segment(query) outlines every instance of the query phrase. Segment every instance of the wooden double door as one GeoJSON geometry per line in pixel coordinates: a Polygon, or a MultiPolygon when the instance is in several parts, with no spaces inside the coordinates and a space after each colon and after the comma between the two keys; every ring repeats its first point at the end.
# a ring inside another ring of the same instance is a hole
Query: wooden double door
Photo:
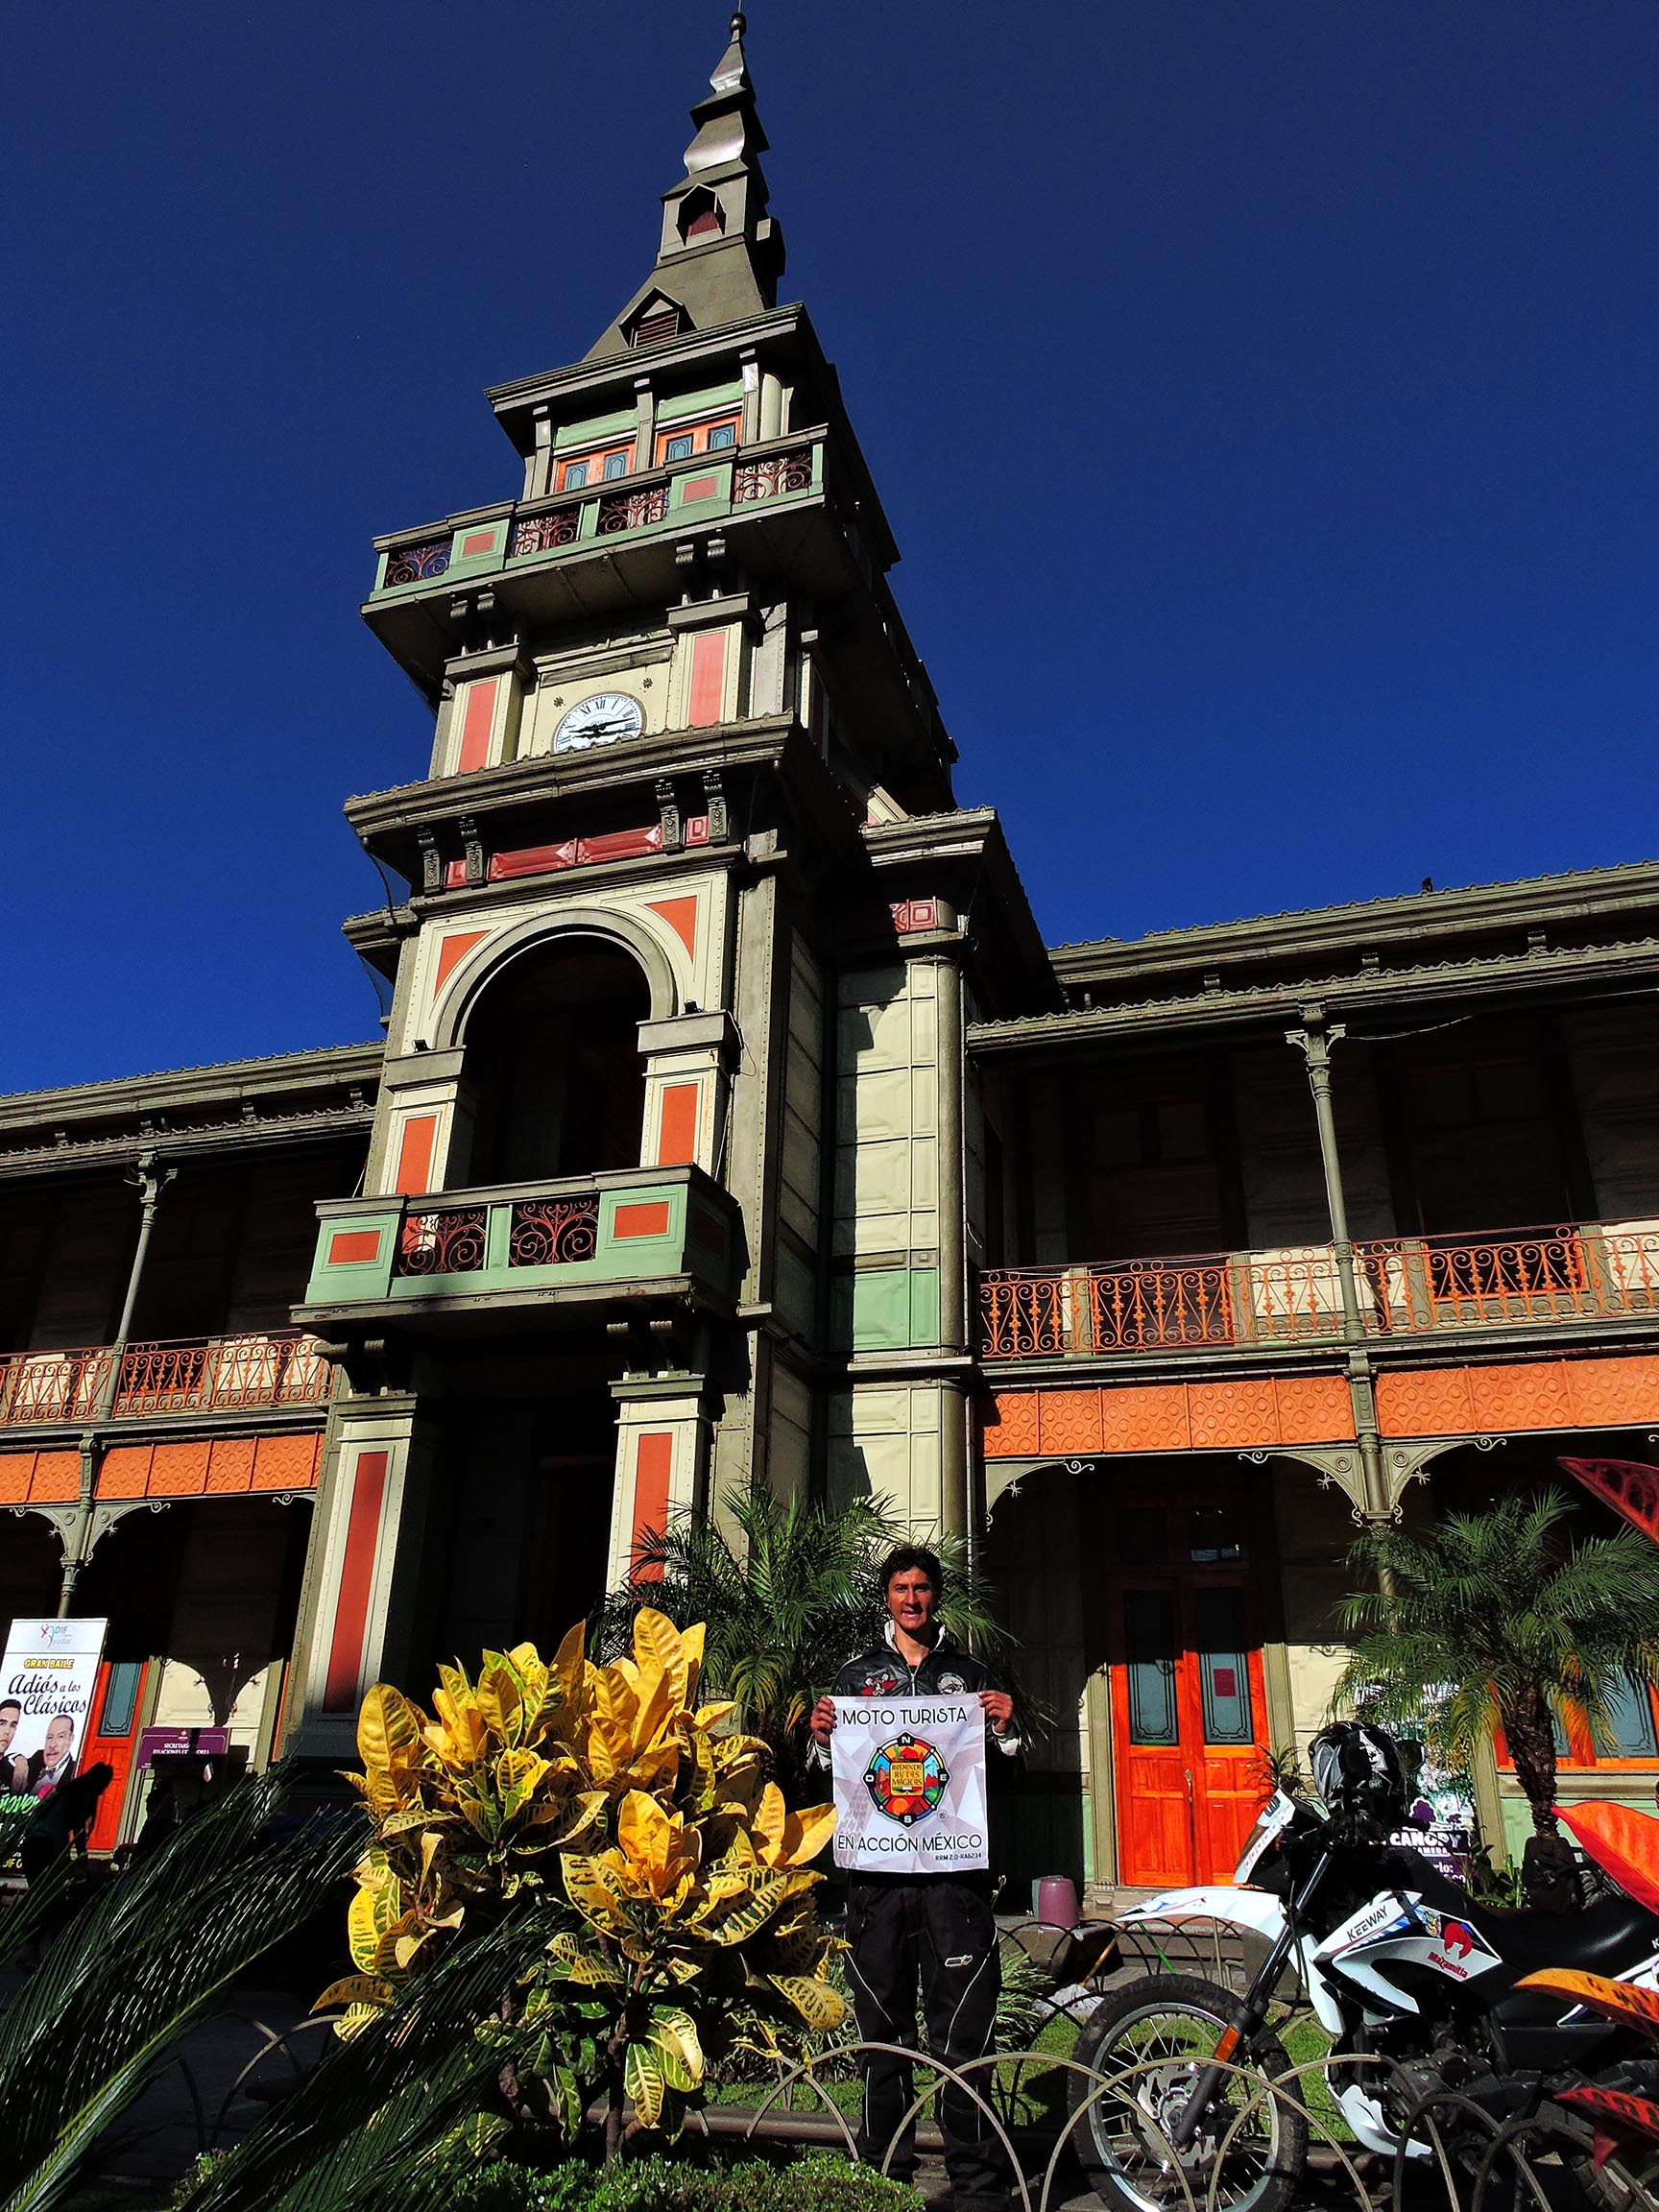
{"type": "Polygon", "coordinates": [[[1108,1595],[1112,1724],[1119,1884],[1134,1887],[1171,1887],[1230,1879],[1244,1840],[1266,1795],[1266,1715],[1260,1636],[1248,1550],[1248,1520],[1242,1503],[1223,1498],[1177,1495],[1155,1503],[1125,1504],[1117,1510],[1108,1595]]]}

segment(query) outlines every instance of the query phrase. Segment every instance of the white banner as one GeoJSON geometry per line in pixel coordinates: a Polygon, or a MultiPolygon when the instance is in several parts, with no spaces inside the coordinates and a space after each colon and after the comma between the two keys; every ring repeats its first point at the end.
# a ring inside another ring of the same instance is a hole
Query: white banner
{"type": "Polygon", "coordinates": [[[958,1694],[908,1698],[847,1697],[835,1699],[836,1724],[831,1739],[833,1797],[838,1815],[833,1853],[836,1864],[858,1872],[913,1873],[980,1870],[988,1867],[984,1715],[975,1695],[958,1694]]]}
{"type": "Polygon", "coordinates": [[[105,1619],[19,1620],[11,1622],[0,1670],[0,1793],[43,1798],[77,1771],[85,1738],[107,1628],[105,1619]]]}

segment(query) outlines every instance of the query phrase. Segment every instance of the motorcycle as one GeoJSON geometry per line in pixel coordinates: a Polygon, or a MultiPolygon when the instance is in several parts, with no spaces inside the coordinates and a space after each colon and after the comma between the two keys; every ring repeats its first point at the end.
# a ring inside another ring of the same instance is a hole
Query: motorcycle
{"type": "Polygon", "coordinates": [[[1386,1840],[1406,1821],[1406,1762],[1382,1730],[1344,1722],[1325,1731],[1312,1747],[1322,1805],[1281,1789],[1269,1799],[1246,1843],[1231,1885],[1186,1888],[1152,1897],[1118,1916],[1119,1935],[1200,1923],[1264,1953],[1242,1994],[1199,1975],[1152,1974],[1103,1999],[1082,2030],[1072,2056],[1118,2086],[1103,2092],[1079,2074],[1070,2088],[1075,2142],[1093,2187],[1112,2212],[1155,2212],[1164,2205],[1200,2203],[1235,2212],[1284,2212],[1308,2166],[1308,2104],[1319,2095],[1319,2076],[1303,2072],[1276,2098],[1262,2085],[1287,2077],[1291,2063],[1269,2019],[1282,1996],[1310,2009],[1331,2043],[1323,2080],[1352,2136],[1368,2151],[1427,2160],[1434,2151],[1412,2122],[1426,2101],[1452,2092],[1503,2118],[1552,2078],[1615,2068],[1637,2052],[1636,2038],[1581,2006],[1517,1984],[1549,1964],[1659,1988],[1659,1911],[1622,1892],[1568,1915],[1483,1906],[1414,1850],[1386,1840]]]}

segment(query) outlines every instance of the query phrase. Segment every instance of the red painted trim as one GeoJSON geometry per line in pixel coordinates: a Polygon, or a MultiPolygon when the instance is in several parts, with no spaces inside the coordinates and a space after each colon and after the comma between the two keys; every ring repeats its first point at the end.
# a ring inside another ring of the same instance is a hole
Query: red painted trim
{"type": "Polygon", "coordinates": [[[683,503],[705,500],[718,496],[720,487],[718,478],[714,476],[702,476],[685,481],[682,494],[683,503]]]}
{"type": "Polygon", "coordinates": [[[638,1436],[636,1457],[632,1546],[636,1556],[646,1533],[662,1531],[666,1527],[672,1468],[673,1439],[671,1432],[647,1432],[638,1436]]]}
{"type": "Polygon", "coordinates": [[[613,1234],[616,1240],[665,1236],[669,1228],[670,1209],[667,1201],[619,1205],[615,1210],[613,1234]]]}
{"type": "Polygon", "coordinates": [[[560,844],[518,850],[493,855],[488,866],[488,878],[491,881],[509,879],[522,876],[562,870],[576,865],[579,855],[579,840],[572,839],[560,844]]]}
{"type": "Polygon", "coordinates": [[[371,1262],[377,1259],[380,1246],[380,1232],[374,1231],[338,1232],[330,1238],[327,1262],[331,1265],[359,1262],[371,1262]]]}
{"type": "Polygon", "coordinates": [[[496,532],[492,529],[470,534],[464,539],[461,549],[462,558],[466,558],[484,554],[494,550],[497,542],[496,532]]]}
{"type": "Polygon", "coordinates": [[[689,726],[695,728],[711,726],[723,720],[727,634],[723,629],[699,634],[693,640],[688,715],[689,726]]]}
{"type": "Polygon", "coordinates": [[[359,1452],[355,1463],[352,1499],[338,1591],[324,1698],[324,1710],[332,1713],[354,1711],[357,1705],[371,1594],[389,1460],[388,1452],[359,1452]]]}
{"type": "Polygon", "coordinates": [[[482,941],[487,932],[481,930],[469,933],[457,933],[445,938],[440,946],[434,986],[434,994],[441,993],[448,976],[467,953],[482,941]]]}
{"type": "Polygon", "coordinates": [[[688,1164],[695,1160],[699,1099],[699,1087],[696,1083],[670,1085],[663,1090],[661,1113],[658,1163],[661,1165],[688,1164]]]}
{"type": "Polygon", "coordinates": [[[430,1188],[431,1167],[438,1123],[436,1115],[411,1118],[404,1125],[401,1138],[396,1186],[397,1194],[409,1195],[425,1193],[430,1188]]]}
{"type": "Polygon", "coordinates": [[[617,858],[642,856],[661,850],[661,830],[660,823],[643,830],[632,830],[601,834],[579,840],[578,856],[582,861],[601,861],[617,858]]]}
{"type": "Polygon", "coordinates": [[[483,767],[487,761],[494,712],[498,679],[474,681],[469,687],[456,772],[469,772],[483,767]]]}

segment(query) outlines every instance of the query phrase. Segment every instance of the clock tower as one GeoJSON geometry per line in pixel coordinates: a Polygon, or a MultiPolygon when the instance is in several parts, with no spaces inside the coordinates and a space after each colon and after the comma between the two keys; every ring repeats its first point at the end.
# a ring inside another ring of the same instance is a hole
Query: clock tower
{"type": "Polygon", "coordinates": [[[785,256],[760,165],[764,141],[737,14],[663,213],[654,266],[583,359],[489,393],[517,464],[513,484],[488,502],[381,540],[364,619],[433,709],[432,757],[417,779],[347,806],[367,852],[410,886],[404,901],[347,924],[348,938],[392,983],[385,1071],[362,1195],[325,1202],[301,1321],[326,1338],[347,1381],[335,1397],[301,1627],[300,1747],[332,1754],[348,1738],[363,1687],[382,1672],[420,1690],[435,1659],[562,1631],[630,1570],[641,1541],[678,1512],[706,1514],[754,1481],[784,1497],[873,1495],[921,1534],[974,1522],[967,1281],[997,1195],[962,1046],[967,1012],[1043,1003],[1047,965],[993,814],[955,808],[950,740],[886,581],[898,552],[807,311],[777,301],[785,256]]]}

